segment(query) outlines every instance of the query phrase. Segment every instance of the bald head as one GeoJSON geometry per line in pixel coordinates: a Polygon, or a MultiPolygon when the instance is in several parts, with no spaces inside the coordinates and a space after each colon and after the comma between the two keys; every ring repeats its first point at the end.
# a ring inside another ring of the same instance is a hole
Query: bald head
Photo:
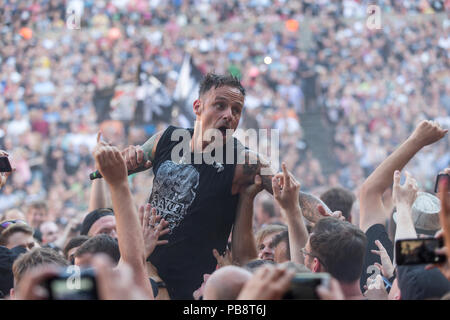
{"type": "Polygon", "coordinates": [[[235,300],[238,296],[243,286],[252,276],[250,272],[242,268],[235,266],[227,266],[221,268],[216,271],[211,275],[206,283],[203,296],[204,300],[235,300]]]}

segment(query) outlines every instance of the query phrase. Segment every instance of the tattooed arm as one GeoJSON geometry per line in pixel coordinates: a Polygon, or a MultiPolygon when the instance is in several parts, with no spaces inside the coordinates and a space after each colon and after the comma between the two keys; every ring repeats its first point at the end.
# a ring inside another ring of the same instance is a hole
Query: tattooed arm
{"type": "Polygon", "coordinates": [[[150,168],[155,157],[157,145],[164,131],[160,131],[147,140],[142,146],[129,146],[121,152],[122,155],[125,159],[128,171],[133,170],[137,172],[144,171],[150,168]],[[144,160],[147,159],[147,161],[144,160]]]}
{"type": "MultiPolygon", "coordinates": [[[[262,179],[262,185],[264,189],[273,195],[272,184],[272,179],[275,174],[266,174],[267,172],[262,172],[263,167],[265,171],[269,171],[270,165],[261,155],[249,150],[245,150],[245,163],[237,166],[235,177],[233,184],[233,193],[236,193],[243,188],[253,183],[255,175],[260,175],[262,179]]],[[[319,220],[324,217],[317,209],[318,204],[323,205],[329,214],[333,212],[318,198],[308,193],[300,191],[299,194],[299,203],[304,217],[311,222],[315,223],[319,220]]]]}

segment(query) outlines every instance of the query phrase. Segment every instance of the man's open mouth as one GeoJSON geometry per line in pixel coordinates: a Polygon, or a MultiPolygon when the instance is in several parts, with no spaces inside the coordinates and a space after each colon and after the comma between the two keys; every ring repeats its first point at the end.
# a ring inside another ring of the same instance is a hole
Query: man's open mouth
{"type": "Polygon", "coordinates": [[[217,129],[223,134],[221,135],[226,136],[226,130],[229,129],[227,126],[222,126],[217,129]]]}

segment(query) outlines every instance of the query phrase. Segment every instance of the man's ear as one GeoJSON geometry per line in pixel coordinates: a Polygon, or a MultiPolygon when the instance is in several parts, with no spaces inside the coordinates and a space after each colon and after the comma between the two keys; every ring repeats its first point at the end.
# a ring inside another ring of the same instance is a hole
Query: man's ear
{"type": "Polygon", "coordinates": [[[312,271],[315,273],[321,272],[321,265],[318,259],[316,258],[313,259],[312,271]]]}
{"type": "Polygon", "coordinates": [[[11,288],[10,291],[10,298],[11,300],[15,300],[15,295],[14,288],[11,288]]]}
{"type": "Polygon", "coordinates": [[[198,100],[195,100],[193,104],[193,108],[194,114],[196,114],[198,116],[202,115],[201,114],[202,109],[201,104],[201,103],[200,99],[196,99],[198,100]]]}

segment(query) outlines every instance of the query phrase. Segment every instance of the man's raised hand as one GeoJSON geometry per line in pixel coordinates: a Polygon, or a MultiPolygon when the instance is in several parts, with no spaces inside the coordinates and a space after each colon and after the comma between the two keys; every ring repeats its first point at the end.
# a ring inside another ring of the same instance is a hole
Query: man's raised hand
{"type": "Polygon", "coordinates": [[[231,252],[227,247],[223,255],[220,255],[220,254],[217,249],[213,249],[213,254],[216,259],[218,267],[221,268],[225,266],[232,265],[232,254],[231,252]]]}
{"type": "Polygon", "coordinates": [[[282,172],[274,176],[272,180],[272,184],[273,194],[275,199],[282,209],[287,212],[290,212],[297,208],[300,209],[298,200],[298,196],[300,188],[300,184],[295,178],[287,169],[284,162],[282,165],[282,172]]]}
{"type": "Polygon", "coordinates": [[[406,179],[405,183],[402,186],[400,183],[401,173],[397,169],[394,173],[393,184],[393,193],[392,197],[394,202],[397,207],[400,205],[405,205],[409,208],[411,208],[417,196],[418,187],[416,180],[412,177],[410,173],[405,171],[406,179]]]}
{"type": "Polygon", "coordinates": [[[95,161],[96,167],[99,171],[108,184],[112,184],[121,183],[126,181],[128,174],[126,165],[125,161],[120,152],[116,147],[112,146],[105,142],[101,140],[101,132],[99,132],[97,136],[97,144],[95,148],[93,153],[95,161]]]}
{"type": "Polygon", "coordinates": [[[432,144],[436,142],[444,137],[448,131],[448,129],[442,129],[438,123],[434,121],[426,120],[422,120],[418,125],[414,131],[411,135],[410,138],[417,143],[422,147],[432,144]]]}
{"type": "Polygon", "coordinates": [[[143,167],[143,170],[148,169],[152,166],[152,162],[149,160],[145,161],[144,151],[142,147],[140,146],[128,146],[127,148],[120,152],[125,160],[128,171],[136,170],[138,168],[143,167]]]}
{"type": "Polygon", "coordinates": [[[381,264],[380,266],[380,264],[376,262],[375,265],[382,273],[386,278],[390,278],[394,275],[394,271],[395,269],[386,250],[379,240],[376,240],[375,243],[379,250],[371,250],[372,253],[377,255],[380,256],[381,264]]]}
{"type": "Polygon", "coordinates": [[[159,237],[166,234],[170,232],[170,230],[168,227],[169,223],[163,219],[161,215],[157,215],[157,210],[148,203],[144,206],[140,206],[139,210],[139,214],[141,221],[143,231],[143,235],[145,248],[145,256],[146,258],[151,255],[151,254],[158,245],[163,245],[168,243],[168,240],[159,240],[159,237]]]}

